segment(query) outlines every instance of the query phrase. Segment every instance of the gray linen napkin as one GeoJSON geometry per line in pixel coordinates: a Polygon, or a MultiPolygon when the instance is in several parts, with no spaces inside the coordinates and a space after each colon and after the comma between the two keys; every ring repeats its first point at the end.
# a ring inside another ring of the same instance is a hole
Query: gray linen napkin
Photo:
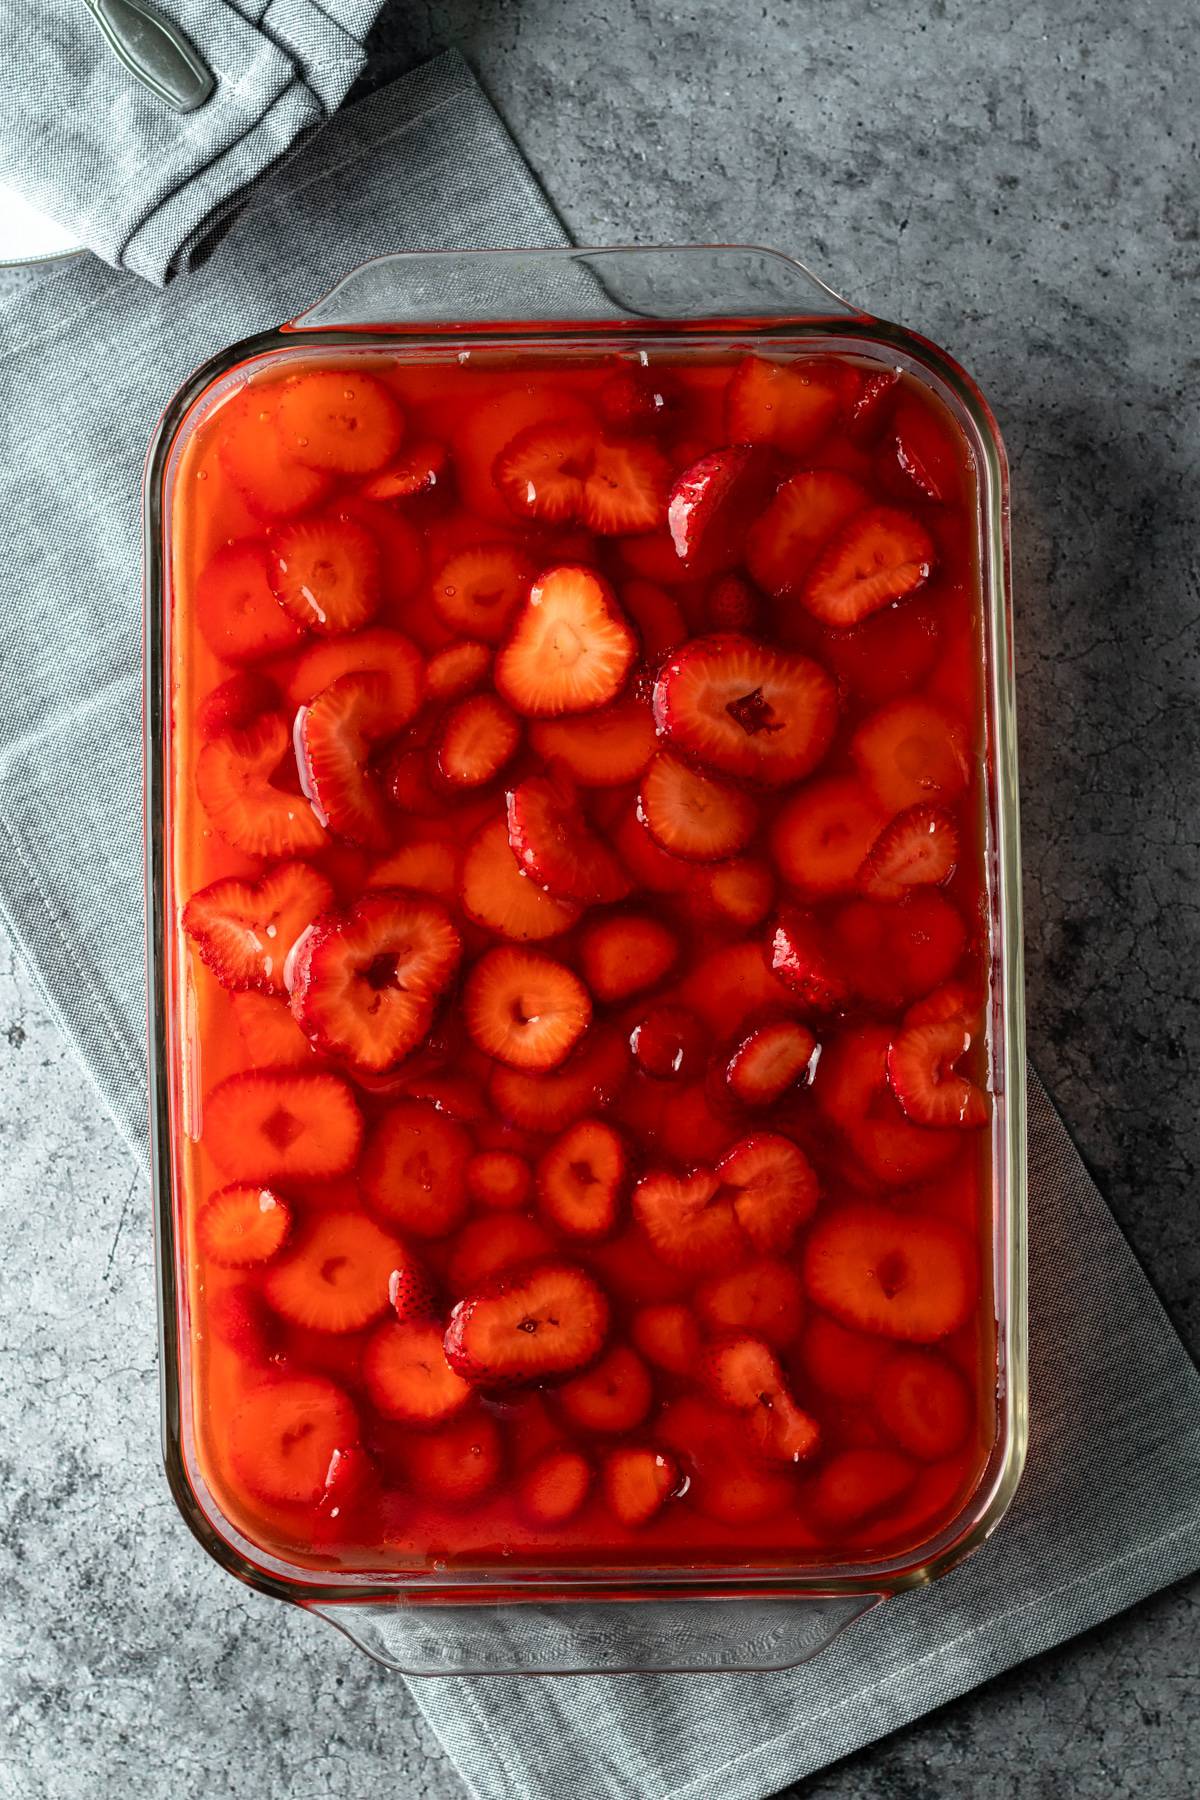
{"type": "Polygon", "coordinates": [[[191,0],[153,0],[158,9],[183,30],[216,79],[214,94],[196,111],[180,115],[149,92],[116,57],[81,0],[0,0],[0,35],[17,52],[21,78],[6,80],[0,93],[0,176],[102,258],[160,284],[179,269],[251,182],[336,109],[365,65],[364,41],[383,0],[191,0]]]}
{"type": "MultiPolygon", "coordinates": [[[[0,412],[10,436],[0,463],[0,543],[10,584],[0,615],[0,908],[139,1159],[146,1162],[141,880],[138,474],[155,415],[185,374],[225,342],[297,313],[363,257],[395,248],[562,242],[562,231],[506,134],[457,56],[447,56],[338,116],[318,140],[260,185],[211,259],[165,293],[87,258],[30,281],[0,306],[0,412]]],[[[1015,1510],[988,1546],[940,1585],[871,1612],[805,1669],[774,1676],[415,1682],[414,1695],[475,1793],[489,1800],[759,1796],[868,1742],[1018,1661],[1075,1633],[1200,1564],[1200,1380],[1036,1080],[1031,1091],[1035,1447],[1015,1510]]]]}

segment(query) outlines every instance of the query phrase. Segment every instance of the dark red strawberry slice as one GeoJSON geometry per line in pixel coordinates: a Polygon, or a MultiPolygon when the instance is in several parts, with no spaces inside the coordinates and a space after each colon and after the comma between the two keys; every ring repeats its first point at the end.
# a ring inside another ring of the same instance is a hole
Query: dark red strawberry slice
{"type": "Polygon", "coordinates": [[[851,756],[880,804],[893,814],[921,802],[944,804],[954,800],[967,786],[971,767],[967,734],[958,720],[938,705],[922,698],[898,699],[872,715],[857,728],[850,742],[851,756]]]}
{"type": "Polygon", "coordinates": [[[947,1021],[906,1026],[893,1041],[886,1057],[890,1083],[906,1116],[917,1125],[968,1128],[986,1125],[990,1114],[987,1094],[973,1081],[955,1067],[970,1051],[975,1039],[962,1018],[947,1021]]]}
{"type": "Polygon", "coordinates": [[[763,611],[761,597],[750,583],[737,574],[724,574],[712,584],[706,596],[705,609],[708,625],[713,632],[740,632],[753,634],[760,625],[763,611]]]}
{"type": "Polygon", "coordinates": [[[349,636],[312,645],[297,661],[286,680],[286,692],[293,707],[307,706],[343,675],[373,672],[385,678],[388,684],[388,706],[391,714],[405,720],[415,716],[424,692],[423,661],[419,649],[408,636],[384,627],[372,627],[349,636]]]}
{"type": "Polygon", "coordinates": [[[695,1315],[688,1306],[677,1302],[660,1302],[643,1305],[632,1315],[631,1332],[635,1346],[650,1363],[671,1373],[692,1376],[700,1362],[702,1339],[695,1315]]]}
{"type": "Polygon", "coordinates": [[[548,957],[514,945],[488,950],[469,974],[463,993],[463,1019],[469,1035],[480,1050],[516,1070],[545,1072],[562,1065],[585,1032],[591,1019],[591,1001],[585,986],[570,969],[548,957]]]}
{"type": "Polygon", "coordinates": [[[964,1021],[977,1036],[982,1036],[985,1005],[985,998],[977,983],[963,979],[949,982],[915,1003],[905,1011],[903,1023],[906,1027],[953,1020],[964,1021]]]}
{"type": "Polygon", "coordinates": [[[182,927],[196,942],[201,958],[225,988],[235,991],[254,989],[282,993],[284,989],[284,963],[294,943],[309,924],[333,902],[333,887],[321,874],[304,863],[287,863],[276,866],[257,884],[229,878],[215,882],[192,896],[182,912],[182,927]]]}
{"type": "Polygon", "coordinates": [[[838,470],[818,469],[799,473],[783,484],[747,536],[746,563],[758,586],[781,601],[797,597],[818,556],[868,503],[868,491],[857,481],[838,470]]]}
{"type": "Polygon", "coordinates": [[[285,455],[306,467],[353,475],[369,474],[383,468],[394,456],[404,435],[404,417],[389,388],[358,368],[315,368],[285,380],[278,393],[276,420],[285,455]]]}
{"type": "Polygon", "coordinates": [[[456,636],[496,644],[505,636],[513,617],[526,598],[535,572],[525,554],[514,545],[498,541],[479,544],[457,552],[438,571],[432,582],[432,600],[439,617],[456,636]]]}
{"type": "Polygon", "coordinates": [[[825,925],[812,914],[789,908],[782,912],[770,928],[768,942],[769,963],[774,975],[796,996],[804,1007],[822,1013],[836,1011],[848,1002],[851,990],[849,980],[825,925]]]}
{"type": "MultiPolygon", "coordinates": [[[[644,656],[651,665],[666,652],[682,642],[688,634],[686,622],[677,600],[663,588],[650,581],[635,578],[621,582],[620,593],[622,606],[636,628],[644,656]]],[[[672,561],[672,574],[678,575],[678,567],[668,538],[665,551],[672,561]]],[[[633,540],[635,544],[653,540],[633,540]]]]}
{"type": "Polygon", "coordinates": [[[570,1263],[546,1262],[498,1276],[455,1305],[445,1335],[445,1351],[451,1367],[472,1385],[496,1389],[577,1373],[595,1361],[603,1348],[609,1326],[609,1306],[603,1291],[585,1270],[570,1263]]]}
{"type": "Polygon", "coordinates": [[[500,1066],[494,1070],[489,1087],[490,1098],[500,1114],[522,1130],[559,1131],[577,1119],[611,1103],[623,1087],[631,1070],[628,1050],[619,1033],[608,1027],[594,1027],[561,1068],[542,1074],[500,1066]]]}
{"type": "Polygon", "coordinates": [[[326,472],[308,467],[285,454],[276,415],[279,384],[256,382],[247,385],[221,409],[218,420],[217,454],[222,468],[255,515],[270,521],[293,516],[319,503],[330,489],[332,478],[326,472]]]}
{"type": "Polygon", "coordinates": [[[467,1207],[465,1172],[473,1141],[464,1126],[424,1098],[404,1098],[391,1105],[371,1131],[363,1154],[360,1174],[361,1192],[370,1207],[393,1228],[407,1237],[438,1240],[460,1226],[467,1207]]]}
{"type": "Polygon", "coordinates": [[[777,1020],[761,1025],[742,1040],[727,1065],[726,1077],[731,1093],[744,1106],[763,1107],[772,1105],[807,1074],[817,1045],[816,1037],[807,1026],[796,1020],[777,1020]]]}
{"type": "Polygon", "coordinates": [[[806,610],[826,623],[844,629],[917,590],[929,577],[936,557],[933,539],[913,516],[892,508],[871,507],[858,514],[822,553],[810,571],[799,596],[806,610]]]}
{"type": "Polygon", "coordinates": [[[256,671],[246,670],[233,675],[210,691],[197,709],[196,724],[200,737],[206,740],[246,728],[256,722],[262,714],[276,711],[280,704],[280,693],[272,682],[256,671]]]}
{"type": "Polygon", "coordinates": [[[900,1008],[944,982],[957,970],[967,943],[967,929],[960,913],[943,895],[929,888],[914,888],[903,901],[851,900],[827,924],[828,940],[841,967],[847,970],[853,990],[862,998],[887,1008],[900,1008]]]}
{"type": "Polygon", "coordinates": [[[954,816],[944,808],[920,804],[901,813],[881,833],[858,871],[858,885],[865,894],[882,899],[900,899],[913,887],[939,885],[949,881],[955,871],[959,853],[959,835],[954,816]]]}
{"type": "Polygon", "coordinates": [[[493,653],[488,646],[480,642],[465,640],[451,645],[433,656],[426,667],[425,680],[427,694],[432,700],[447,701],[478,691],[489,679],[493,653]]]}
{"type": "Polygon", "coordinates": [[[570,928],[579,919],[579,904],[553,897],[521,869],[510,843],[505,823],[499,820],[482,826],[469,843],[462,863],[461,900],[469,918],[503,937],[516,941],[533,941],[552,937],[570,928]]]}
{"type": "Polygon", "coordinates": [[[564,1132],[541,1157],[536,1172],[538,1208],[543,1219],[551,1228],[571,1238],[596,1239],[610,1235],[618,1223],[627,1171],[627,1149],[621,1136],[608,1122],[595,1117],[579,1120],[564,1132]]]}
{"type": "Polygon", "coordinates": [[[790,1263],[775,1259],[761,1259],[701,1284],[693,1299],[700,1319],[709,1331],[722,1334],[747,1333],[778,1349],[791,1343],[800,1331],[804,1307],[804,1294],[800,1278],[790,1263]]]}
{"type": "Polygon", "coordinates": [[[971,1391],[959,1369],[937,1353],[919,1348],[898,1351],[883,1364],[874,1392],[875,1410],[881,1423],[903,1450],[923,1461],[937,1461],[961,1451],[970,1431],[974,1409],[971,1391]]]}
{"type": "Polygon", "coordinates": [[[694,869],[694,884],[689,885],[688,902],[698,917],[735,925],[746,930],[761,922],[769,912],[775,892],[775,877],[769,864],[756,856],[745,856],[694,869]]]}
{"type": "Polygon", "coordinates": [[[443,716],[437,736],[435,754],[438,771],[443,780],[457,788],[478,787],[490,781],[511,759],[518,749],[521,738],[521,722],[496,695],[484,693],[470,696],[453,704],[443,716]]]}
{"type": "Polygon", "coordinates": [[[724,1339],[708,1350],[703,1367],[710,1391],[720,1403],[747,1415],[754,1440],[770,1459],[786,1463],[798,1463],[814,1452],[821,1436],[817,1421],[795,1403],[773,1350],[763,1340],[746,1335],[724,1339]]]}
{"type": "Polygon", "coordinates": [[[771,444],[788,456],[804,457],[810,454],[830,430],[838,414],[840,401],[836,383],[827,366],[817,359],[780,363],[753,356],[745,358],[734,372],[726,395],[727,421],[731,438],[737,443],[771,444]]]}
{"type": "Polygon", "coordinates": [[[840,1450],[824,1465],[812,1486],[811,1504],[817,1517],[842,1532],[894,1506],[913,1484],[918,1470],[912,1461],[890,1449],[866,1447],[840,1450]]]}
{"type": "Polygon", "coordinates": [[[432,492],[445,484],[449,466],[449,454],[445,445],[436,439],[420,439],[405,449],[384,469],[365,483],[360,491],[366,500],[388,502],[407,499],[432,492]]]}
{"type": "Polygon", "coordinates": [[[414,1425],[440,1424],[462,1410],[472,1398],[472,1388],[448,1364],[443,1347],[441,1327],[436,1324],[411,1322],[403,1324],[392,1319],[379,1327],[365,1347],[362,1374],[371,1403],[382,1417],[414,1425]]]}
{"type": "Polygon", "coordinates": [[[218,549],[200,572],[195,584],[194,603],[196,622],[210,649],[227,663],[250,663],[289,651],[302,641],[303,631],[278,605],[271,583],[271,560],[266,544],[258,538],[235,541],[218,549]]]}
{"type": "Polygon", "coordinates": [[[678,894],[690,889],[696,882],[697,872],[695,866],[664,851],[653,839],[641,818],[635,801],[627,807],[611,827],[612,842],[633,884],[653,894],[678,894]]]}
{"type": "Polygon", "coordinates": [[[507,795],[508,841],[522,875],[559,901],[607,903],[623,899],[632,885],[620,860],[588,823],[579,806],[574,784],[565,769],[557,768],[551,776],[535,776],[518,783],[507,795]]]}
{"type": "Polygon", "coordinates": [[[436,1505],[461,1508],[478,1503],[495,1487],[503,1468],[503,1441],[497,1424],[484,1410],[473,1407],[435,1429],[405,1433],[402,1451],[408,1489],[436,1505]]]}
{"type": "Polygon", "coordinates": [[[906,394],[897,403],[892,420],[893,451],[898,468],[924,497],[936,503],[953,500],[960,488],[969,453],[961,438],[957,438],[948,416],[935,413],[930,406],[906,394]]]}
{"type": "Polygon", "coordinates": [[[670,376],[647,365],[630,365],[616,371],[603,382],[597,396],[600,414],[606,426],[619,433],[649,431],[667,423],[679,405],[678,387],[670,376]]]}
{"type": "Polygon", "coordinates": [[[727,1036],[760,1013],[788,1006],[790,994],[772,970],[770,939],[765,944],[760,937],[725,946],[699,961],[681,984],[679,1000],[702,1017],[715,1033],[727,1036]]]}
{"type": "Polygon", "coordinates": [[[694,1013],[675,1005],[662,1005],[653,1008],[642,1017],[630,1032],[630,1050],[637,1065],[645,1075],[657,1080],[694,1080],[701,1071],[707,1045],[707,1033],[703,1023],[694,1013]]]}
{"type": "Polygon", "coordinates": [[[545,763],[562,762],[580,786],[588,787],[615,787],[638,779],[657,749],[657,736],[650,708],[637,698],[618,699],[595,712],[554,720],[536,721],[530,728],[528,741],[545,763]]]}
{"type": "Polygon", "coordinates": [[[814,1225],[804,1247],[803,1270],[805,1284],[814,1302],[851,1327],[915,1342],[932,1343],[960,1327],[969,1317],[978,1287],[977,1255],[969,1237],[956,1226],[928,1214],[898,1213],[878,1203],[851,1202],[825,1215],[814,1225]]]}
{"type": "Polygon", "coordinates": [[[635,637],[606,583],[591,569],[566,564],[539,575],[495,659],[494,678],[497,690],[517,711],[529,717],[550,718],[566,713],[591,712],[617,697],[635,657],[635,637]]]}
{"type": "Polygon", "coordinates": [[[390,822],[381,787],[369,765],[378,744],[404,727],[406,716],[395,711],[390,684],[382,674],[366,673],[341,676],[298,713],[294,732],[300,781],[322,826],[350,842],[369,848],[385,847],[390,837],[390,822]]]}
{"type": "Polygon", "coordinates": [[[669,1450],[642,1446],[623,1445],[609,1452],[602,1468],[602,1487],[607,1506],[620,1525],[633,1529],[648,1524],[671,1498],[684,1490],[685,1482],[680,1466],[669,1450]]]}
{"type": "Polygon", "coordinates": [[[614,915],[594,921],[585,927],[580,943],[580,955],[584,976],[597,999],[608,1002],[620,1000],[658,984],[670,970],[678,954],[678,942],[668,926],[646,915],[630,913],[614,915]]]}
{"type": "Polygon", "coordinates": [[[407,1254],[403,1246],[360,1211],[333,1211],[314,1215],[284,1255],[267,1268],[263,1276],[263,1295],[271,1307],[294,1325],[320,1332],[351,1333],[361,1329],[388,1311],[392,1272],[404,1266],[407,1254]]]}
{"type": "Polygon", "coordinates": [[[344,914],[327,914],[300,940],[289,970],[292,1012],[305,1033],[320,1048],[366,1071],[379,1072],[395,1067],[427,1035],[439,1000],[457,973],[462,941],[445,908],[426,896],[397,892],[366,896],[344,914]]]}
{"type": "Polygon", "coordinates": [[[725,1194],[730,1198],[737,1223],[759,1253],[778,1253],[788,1249],[801,1225],[810,1218],[818,1202],[817,1178],[801,1150],[789,1139],[777,1133],[756,1132],[735,1144],[718,1162],[716,1172],[725,1194]]]}
{"type": "Polygon", "coordinates": [[[196,762],[196,789],[205,811],[222,837],[234,847],[253,855],[276,857],[302,855],[325,845],[325,832],[302,793],[276,784],[290,774],[295,779],[294,764],[289,768],[291,746],[286,726],[278,714],[266,714],[244,729],[228,732],[204,745],[196,762]]]}
{"type": "Polygon", "coordinates": [[[805,1375],[823,1393],[837,1400],[856,1402],[869,1400],[876,1388],[880,1372],[890,1353],[888,1341],[848,1328],[824,1312],[813,1311],[805,1323],[801,1346],[801,1362],[805,1375]]]}
{"type": "Polygon", "coordinates": [[[321,1498],[331,1463],[340,1452],[349,1451],[358,1441],[359,1425],[354,1406],[342,1389],[322,1377],[312,1375],[276,1376],[251,1387],[228,1418],[228,1450],[236,1475],[255,1496],[272,1504],[315,1506],[321,1498]]]}
{"type": "Polygon", "coordinates": [[[690,574],[708,576],[722,573],[741,562],[748,526],[766,505],[777,477],[771,452],[742,442],[710,453],[676,478],[668,503],[667,518],[676,553],[690,574]]]}
{"type": "Polygon", "coordinates": [[[771,849],[780,876],[803,896],[813,898],[854,891],[864,860],[877,840],[886,816],[866,787],[853,777],[831,776],[808,784],[787,800],[771,825],[771,849]]]}
{"type": "Polygon", "coordinates": [[[433,1278],[425,1266],[411,1255],[404,1263],[393,1270],[389,1279],[389,1300],[397,1320],[403,1324],[429,1321],[437,1317],[439,1310],[437,1288],[433,1278]]]}
{"type": "Polygon", "coordinates": [[[219,1190],[206,1201],[197,1214],[196,1225],[197,1239],[206,1259],[221,1266],[238,1268],[266,1262],[277,1253],[287,1239],[291,1227],[292,1215],[287,1203],[263,1184],[237,1183],[219,1190]]]}
{"type": "Polygon", "coordinates": [[[856,1159],[875,1179],[888,1186],[905,1186],[926,1179],[955,1154],[955,1133],[926,1130],[910,1123],[901,1109],[889,1082],[887,1059],[893,1033],[887,1026],[866,1026],[839,1034],[824,1048],[814,1079],[814,1095],[822,1111],[838,1128],[856,1159]]]}
{"type": "Polygon", "coordinates": [[[672,748],[719,771],[770,787],[786,786],[812,771],[828,749],[838,717],[834,683],[818,664],[800,654],[762,646],[747,638],[730,635],[694,639],[667,661],[654,686],[654,713],[659,730],[669,738],[672,748]]]}
{"type": "Polygon", "coordinates": [[[646,1365],[634,1350],[623,1344],[611,1345],[592,1367],[567,1381],[555,1393],[556,1404],[567,1423],[579,1431],[611,1433],[630,1431],[642,1423],[650,1411],[654,1400],[653,1382],[646,1365]]]}
{"type": "Polygon", "coordinates": [[[848,434],[852,442],[859,446],[868,446],[879,440],[898,396],[900,377],[899,368],[862,370],[863,379],[851,406],[848,434]]]}
{"type": "Polygon", "coordinates": [[[686,1177],[660,1173],[647,1174],[638,1184],[633,1195],[633,1212],[657,1254],[674,1267],[701,1272],[732,1265],[744,1257],[748,1246],[739,1226],[729,1191],[714,1171],[701,1169],[686,1177]]]}
{"type": "Polygon", "coordinates": [[[299,627],[329,638],[357,630],[369,622],[378,609],[381,597],[381,555],[379,545],[368,529],[351,518],[330,513],[281,526],[271,536],[271,586],[281,608],[299,627]]]}
{"type": "Polygon", "coordinates": [[[758,815],[754,802],[742,791],[697,770],[670,753],[660,752],[653,758],[642,779],[638,802],[639,816],[661,848],[688,861],[712,862],[730,857],[746,847],[757,829],[758,815]]]}
{"type": "Polygon", "coordinates": [[[499,1211],[521,1210],[529,1199],[533,1188],[533,1171],[525,1157],[512,1151],[498,1150],[479,1151],[469,1159],[465,1173],[467,1188],[473,1200],[480,1206],[499,1211]]]}
{"type": "Polygon", "coordinates": [[[471,1220],[456,1234],[448,1268],[449,1293],[456,1298],[471,1294],[502,1273],[544,1260],[555,1253],[556,1246],[549,1232],[533,1216],[511,1211],[471,1220]]]}
{"type": "Polygon", "coordinates": [[[521,1510],[532,1523],[540,1527],[556,1527],[566,1523],[580,1511],[591,1488],[593,1472],[589,1462],[580,1452],[566,1447],[551,1448],[525,1471],[518,1482],[517,1497],[521,1510]]]}
{"type": "Polygon", "coordinates": [[[942,615],[932,598],[916,597],[899,606],[884,608],[849,630],[829,630],[822,649],[844,693],[875,706],[921,684],[935,666],[945,637],[942,615]]]}

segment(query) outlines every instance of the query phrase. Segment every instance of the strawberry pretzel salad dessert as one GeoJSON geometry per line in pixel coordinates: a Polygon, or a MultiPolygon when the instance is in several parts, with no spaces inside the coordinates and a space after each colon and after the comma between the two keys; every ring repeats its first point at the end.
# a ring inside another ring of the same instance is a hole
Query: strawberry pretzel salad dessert
{"type": "Polygon", "coordinates": [[[409,348],[300,357],[235,388],[191,433],[174,487],[170,619],[174,1151],[197,1461],[229,1528],[261,1552],[305,1567],[390,1571],[818,1566],[896,1556],[953,1523],[978,1483],[997,1433],[980,582],[975,476],[965,439],[937,399],[894,369],[845,356],[662,343],[640,353],[506,347],[468,355],[409,348]]]}

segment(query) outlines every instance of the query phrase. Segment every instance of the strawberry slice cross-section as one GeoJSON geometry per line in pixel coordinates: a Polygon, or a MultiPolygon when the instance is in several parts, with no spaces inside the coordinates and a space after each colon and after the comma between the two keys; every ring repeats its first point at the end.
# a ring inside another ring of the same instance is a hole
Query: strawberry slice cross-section
{"type": "Polygon", "coordinates": [[[631,882],[623,864],[589,823],[581,807],[573,781],[565,769],[556,765],[551,775],[528,777],[507,793],[508,838],[517,866],[523,875],[558,901],[605,904],[620,900],[630,892],[631,882]]]}
{"type": "Polygon", "coordinates": [[[837,718],[836,688],[821,665],[801,654],[762,645],[731,633],[692,640],[668,660],[655,683],[653,703],[657,726],[678,752],[720,772],[773,788],[791,784],[816,768],[830,746],[837,718]]]}
{"type": "Polygon", "coordinates": [[[222,734],[204,745],[197,758],[195,781],[201,804],[221,836],[234,847],[255,856],[300,856],[323,846],[326,835],[303,794],[278,784],[290,776],[295,783],[295,769],[290,763],[290,743],[285,723],[278,714],[268,713],[243,728],[222,734]]]}
{"type": "Polygon", "coordinates": [[[331,903],[334,891],[326,878],[305,863],[287,863],[276,866],[257,884],[230,878],[220,880],[195,893],[182,911],[182,927],[195,942],[201,957],[224,987],[232,991],[259,989],[271,993],[284,993],[284,961],[298,937],[331,903]]]}
{"type": "Polygon", "coordinates": [[[590,423],[575,425],[534,425],[517,434],[495,460],[494,480],[510,509],[519,517],[554,526],[577,522],[602,535],[636,534],[653,530],[664,519],[670,470],[661,453],[649,442],[601,436],[590,423]]]}
{"type": "Polygon", "coordinates": [[[474,965],[465,987],[463,1004],[466,1027],[477,1047],[513,1069],[547,1071],[564,1062],[587,1028],[591,1018],[591,999],[582,982],[568,967],[545,956],[513,945],[491,949],[474,965]]]}
{"type": "Polygon", "coordinates": [[[617,697],[632,665],[636,649],[635,636],[606,582],[590,568],[564,564],[538,576],[496,657],[493,674],[497,691],[518,712],[533,719],[593,711],[617,697]]]}
{"type": "Polygon", "coordinates": [[[348,841],[369,848],[386,847],[390,833],[389,816],[381,787],[369,765],[377,745],[403,728],[412,713],[397,708],[394,688],[383,673],[371,671],[341,676],[298,713],[294,732],[300,781],[322,826],[348,841]]]}
{"type": "Polygon", "coordinates": [[[446,1357],[452,1368],[467,1381],[482,1388],[503,1388],[572,1374],[590,1365],[601,1353],[609,1329],[609,1306],[603,1290],[583,1268],[570,1263],[546,1262],[500,1275],[458,1303],[451,1314],[444,1340],[446,1357]]]}

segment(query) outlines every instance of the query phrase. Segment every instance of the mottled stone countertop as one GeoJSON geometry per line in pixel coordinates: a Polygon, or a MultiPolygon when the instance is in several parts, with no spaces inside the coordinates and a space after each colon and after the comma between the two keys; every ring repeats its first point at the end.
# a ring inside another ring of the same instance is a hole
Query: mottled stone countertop
{"type": "MultiPolygon", "coordinates": [[[[1200,585],[1197,552],[1200,219],[1196,153],[1200,42],[1187,10],[1151,0],[1111,11],[1094,0],[905,3],[696,0],[457,0],[397,8],[377,33],[381,77],[454,42],[465,50],[578,241],[751,240],[793,250],[861,304],[911,325],[952,349],[991,396],[1012,456],[1031,1053],[1184,1337],[1200,1346],[1200,1241],[1196,1208],[1200,847],[1200,585]]],[[[0,1794],[7,1800],[166,1800],[166,1796],[450,1800],[464,1791],[397,1683],[313,1622],[240,1588],[206,1558],[179,1524],[160,1473],[147,1190],[23,969],[0,947],[0,1216],[5,1302],[0,1329],[0,1703],[0,1794]]],[[[1196,1791],[1200,1752],[1196,1584],[1172,1590],[805,1784],[819,1800],[1182,1800],[1196,1791]]]]}

